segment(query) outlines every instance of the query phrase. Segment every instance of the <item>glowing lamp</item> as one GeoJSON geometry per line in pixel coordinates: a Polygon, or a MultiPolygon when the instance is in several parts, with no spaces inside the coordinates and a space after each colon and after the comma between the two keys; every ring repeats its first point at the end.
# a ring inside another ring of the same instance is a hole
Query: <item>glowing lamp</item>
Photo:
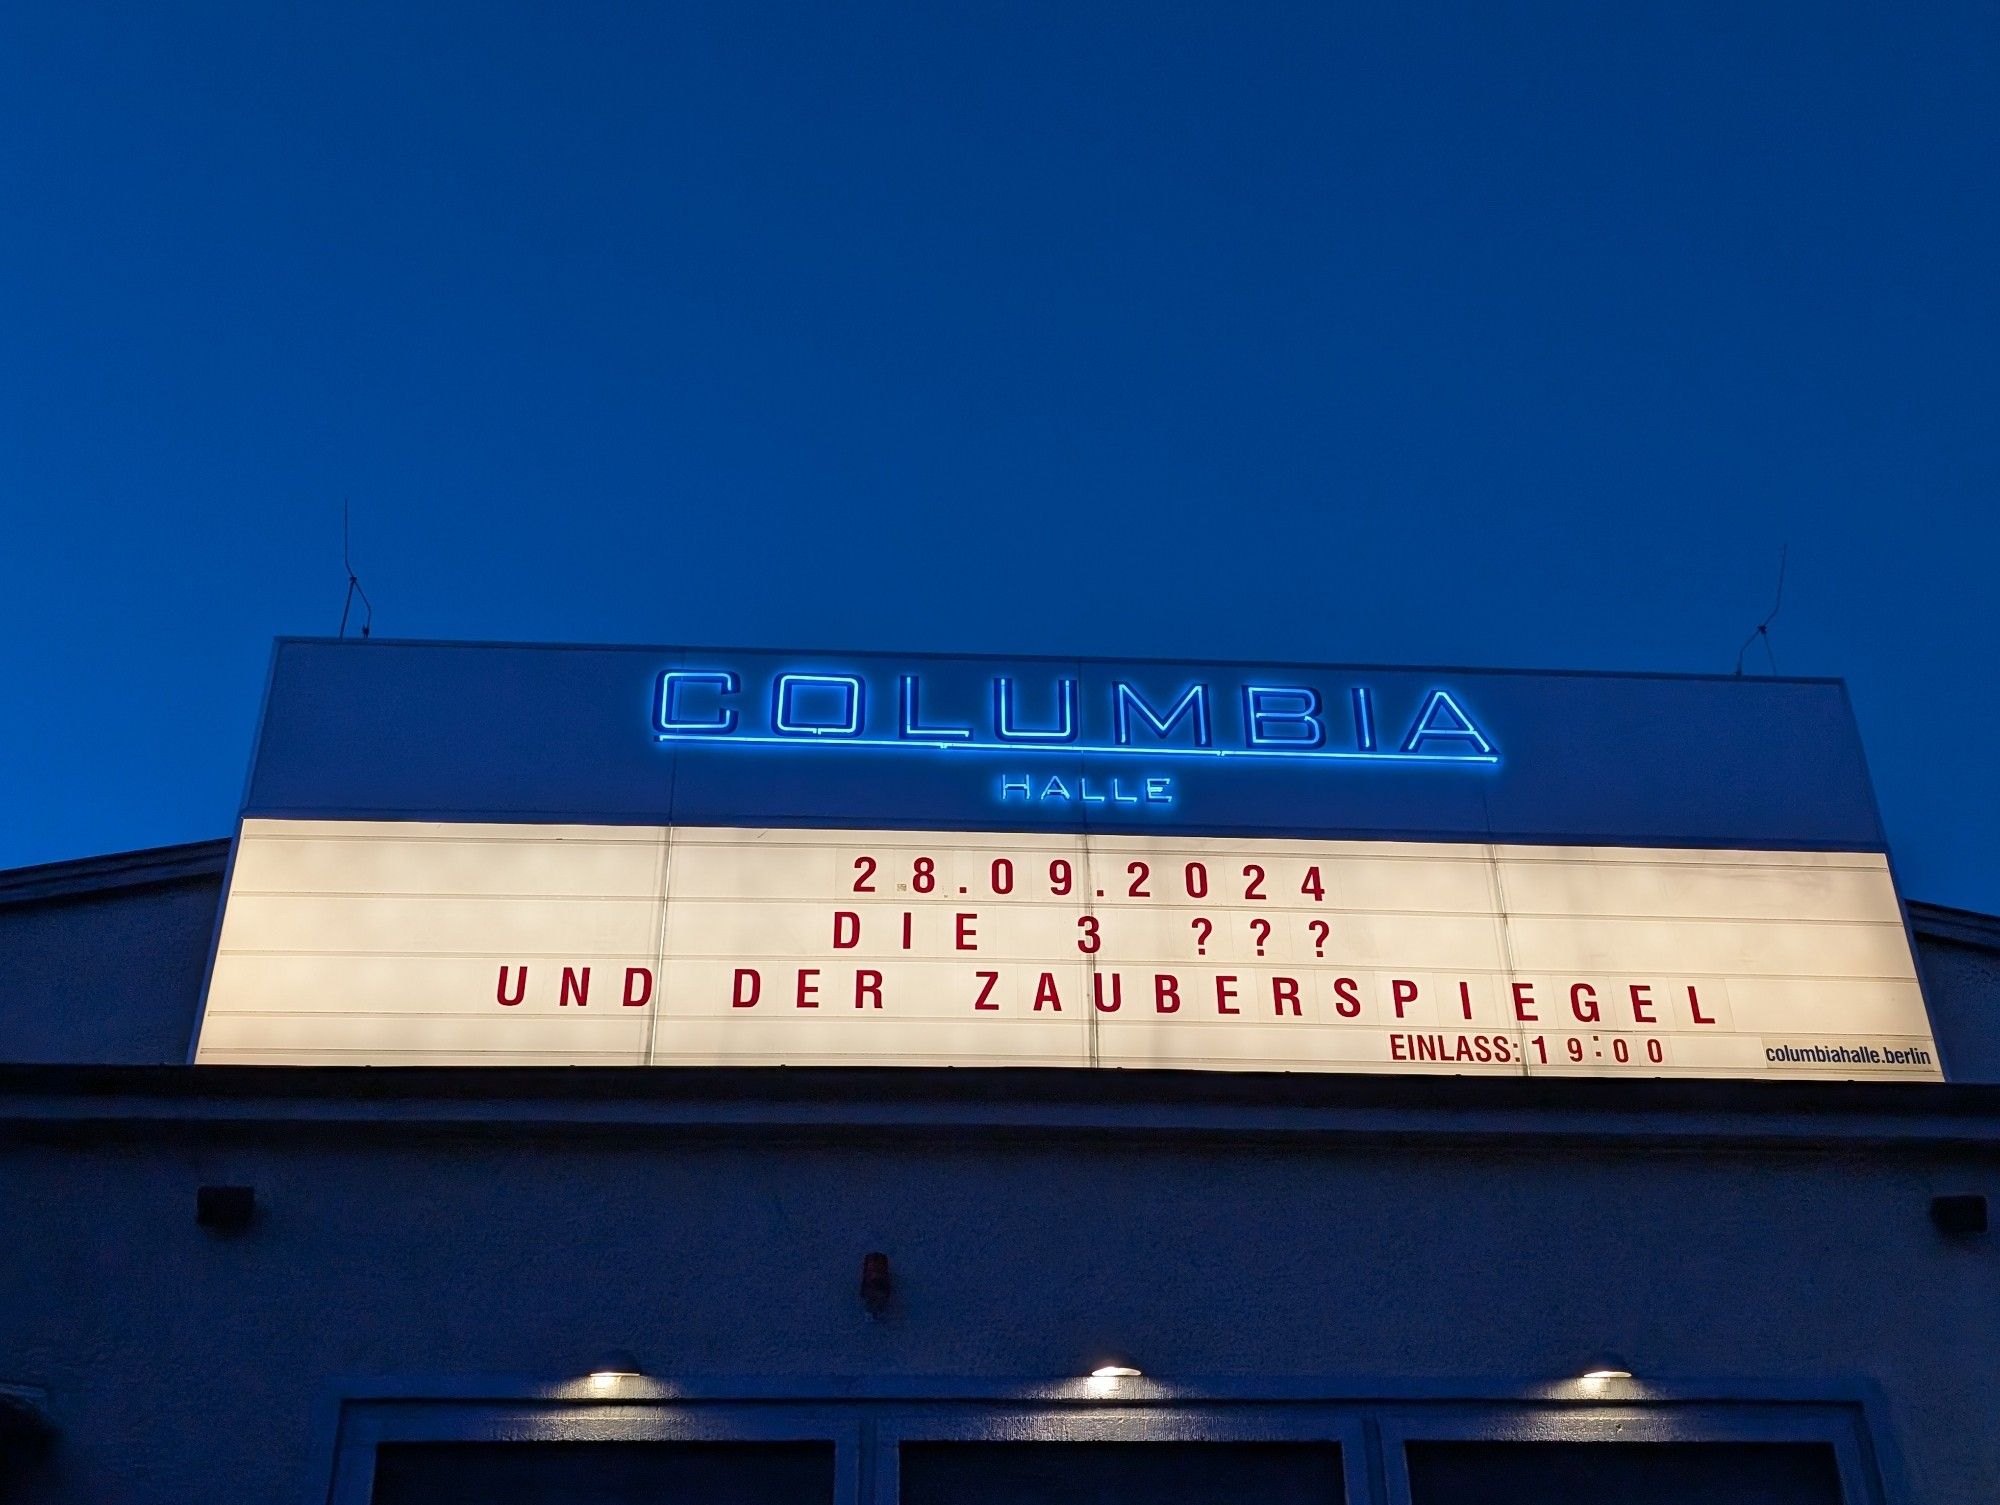
{"type": "Polygon", "coordinates": [[[587,1377],[592,1388],[598,1390],[614,1390],[622,1380],[643,1378],[644,1372],[636,1358],[627,1350],[613,1349],[605,1352],[593,1363],[587,1377]]]}
{"type": "Polygon", "coordinates": [[[1633,1372],[1627,1362],[1620,1356],[1609,1352],[1594,1354],[1585,1364],[1578,1378],[1587,1381],[1603,1381],[1629,1379],[1633,1377],[1633,1372]]]}

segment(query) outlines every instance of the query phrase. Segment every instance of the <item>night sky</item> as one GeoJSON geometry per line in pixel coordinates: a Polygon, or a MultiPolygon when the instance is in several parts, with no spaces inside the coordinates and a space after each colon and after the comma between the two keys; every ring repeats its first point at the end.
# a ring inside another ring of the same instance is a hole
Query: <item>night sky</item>
{"type": "Polygon", "coordinates": [[[983,650],[1727,672],[1787,573],[1770,643],[1779,671],[1848,678],[1907,894],[2000,912],[1994,501],[2000,495],[1998,11],[1989,5],[1356,6],[55,5],[0,8],[0,686],[0,866],[223,835],[232,827],[272,636],[334,632],[341,616],[341,499],[378,636],[983,650]]]}

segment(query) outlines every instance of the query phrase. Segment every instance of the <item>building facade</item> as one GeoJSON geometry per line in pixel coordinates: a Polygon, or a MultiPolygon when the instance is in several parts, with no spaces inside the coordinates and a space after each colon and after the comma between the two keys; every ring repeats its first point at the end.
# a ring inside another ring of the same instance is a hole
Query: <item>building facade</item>
{"type": "Polygon", "coordinates": [[[241,824],[228,840],[0,875],[0,1210],[10,1249],[0,1299],[0,1486],[22,1501],[1179,1501],[1456,1502],[1574,1498],[1983,1502],[2000,1482],[2000,1287],[1984,1219],[2000,1137],[2000,921],[1900,900],[1839,687],[1780,682],[368,644],[280,644],[241,824]]]}

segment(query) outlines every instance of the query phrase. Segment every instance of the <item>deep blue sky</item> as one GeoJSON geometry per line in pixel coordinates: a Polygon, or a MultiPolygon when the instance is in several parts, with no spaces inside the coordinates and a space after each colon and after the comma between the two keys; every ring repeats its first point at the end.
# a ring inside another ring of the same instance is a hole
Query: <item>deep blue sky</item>
{"type": "Polygon", "coordinates": [[[0,618],[0,866],[225,834],[238,796],[271,636],[333,631],[341,608],[340,498],[354,499],[356,558],[382,635],[906,647],[1724,671],[1771,600],[1780,545],[1791,545],[1777,665],[1849,677],[1908,893],[2000,911],[1995,524],[2000,12],[1988,5],[1132,6],[88,5],[67,1],[0,8],[0,501],[8,527],[0,618]]]}

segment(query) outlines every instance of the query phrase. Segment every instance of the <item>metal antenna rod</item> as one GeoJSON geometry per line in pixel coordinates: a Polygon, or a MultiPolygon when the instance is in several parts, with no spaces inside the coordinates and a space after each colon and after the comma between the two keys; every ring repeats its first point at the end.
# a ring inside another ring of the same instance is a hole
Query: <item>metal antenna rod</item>
{"type": "Polygon", "coordinates": [[[342,612],[338,637],[344,639],[354,598],[359,595],[365,610],[364,620],[360,629],[360,636],[364,639],[369,638],[372,627],[372,606],[352,567],[350,547],[349,500],[343,497],[343,563],[347,576],[347,589],[342,612]]]}
{"type": "Polygon", "coordinates": [[[1776,673],[1775,656],[1769,639],[1768,628],[1778,615],[1781,609],[1788,551],[1788,542],[1781,547],[1775,602],[1771,610],[1739,647],[1734,673],[1738,678],[1744,674],[1744,657],[1751,644],[1761,637],[1770,663],[1772,673],[1776,673]]]}

